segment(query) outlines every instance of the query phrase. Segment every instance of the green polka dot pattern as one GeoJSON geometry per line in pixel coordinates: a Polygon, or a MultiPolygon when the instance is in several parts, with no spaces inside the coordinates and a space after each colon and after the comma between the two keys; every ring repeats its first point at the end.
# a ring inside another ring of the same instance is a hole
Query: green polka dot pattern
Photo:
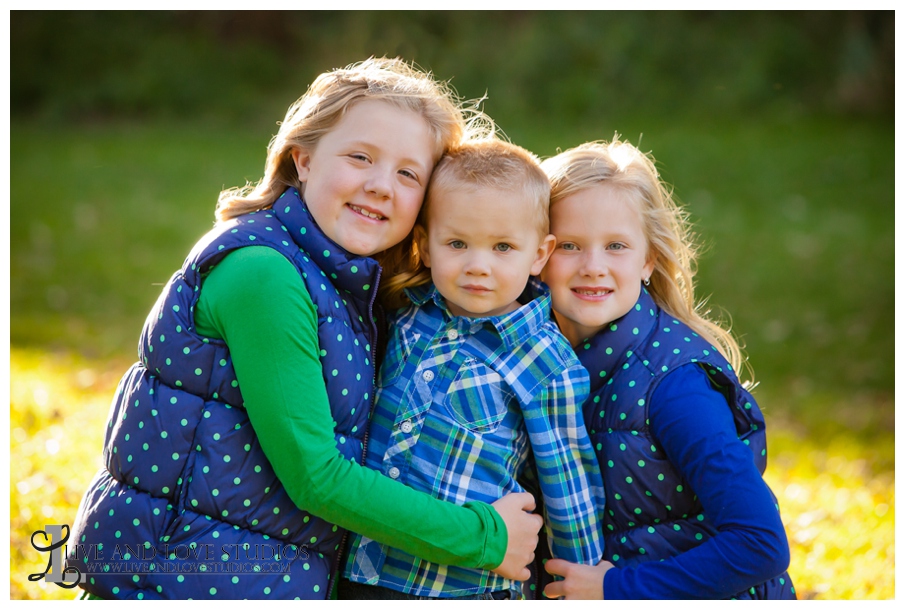
{"type": "Polygon", "coordinates": [[[648,401],[660,378],[682,365],[697,362],[703,366],[714,385],[720,388],[731,406],[739,438],[748,442],[761,473],[765,467],[765,442],[763,418],[752,396],[741,387],[729,363],[711,346],[687,327],[658,308],[646,290],[642,290],[638,303],[628,314],[584,343],[576,352],[591,376],[591,395],[584,408],[586,423],[601,466],[607,498],[605,528],[605,558],[620,566],[636,565],[639,561],[656,561],[671,556],[676,548],[691,548],[704,542],[716,533],[692,490],[657,446],[648,429],[648,401]]]}
{"type": "MultiPolygon", "coordinates": [[[[102,597],[157,599],[322,599],[330,592],[329,576],[344,530],[297,509],[276,477],[249,422],[227,345],[195,334],[193,313],[202,277],[225,255],[246,245],[273,247],[298,267],[318,312],[318,338],[335,428],[337,449],[348,459],[360,461],[363,432],[367,426],[374,373],[372,345],[376,344],[371,308],[380,270],[373,260],[353,256],[322,235],[296,192],[289,190],[268,210],[245,215],[217,226],[194,247],[181,270],[173,275],[148,317],[139,345],[140,361],[124,375],[114,399],[105,441],[105,469],[91,484],[71,535],[81,544],[110,549],[130,547],[130,557],[138,558],[140,547],[160,565],[154,570],[123,574],[113,569],[93,576],[88,590],[102,597]],[[279,549],[283,570],[275,570],[272,549],[279,549]],[[224,568],[233,563],[253,570],[224,568]]],[[[70,558],[71,565],[85,567],[82,558],[70,558]]]]}

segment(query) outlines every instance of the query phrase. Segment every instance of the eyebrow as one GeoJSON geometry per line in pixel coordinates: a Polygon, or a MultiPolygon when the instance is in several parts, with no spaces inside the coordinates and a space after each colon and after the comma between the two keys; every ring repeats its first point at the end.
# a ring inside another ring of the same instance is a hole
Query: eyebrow
{"type": "MultiPolygon", "coordinates": [[[[597,233],[591,236],[592,239],[605,239],[608,241],[616,240],[628,242],[633,242],[637,236],[632,236],[626,233],[618,232],[613,232],[611,233],[597,233]]],[[[571,232],[561,232],[552,234],[556,235],[557,241],[570,240],[575,240],[588,239],[587,235],[576,234],[571,232]]]]}
{"type": "MultiPolygon", "coordinates": [[[[414,165],[425,171],[433,169],[435,163],[432,163],[425,165],[413,158],[409,157],[404,157],[402,160],[402,164],[407,165],[414,165]]],[[[362,140],[354,140],[347,145],[351,147],[374,148],[379,148],[380,145],[373,142],[362,140]]]]}
{"type": "MultiPolygon", "coordinates": [[[[453,227],[446,223],[441,223],[437,230],[440,235],[444,237],[467,238],[473,239],[477,236],[472,232],[461,231],[457,228],[453,227]]],[[[522,238],[515,235],[481,235],[479,237],[486,238],[492,241],[501,242],[519,242],[522,238]]]]}

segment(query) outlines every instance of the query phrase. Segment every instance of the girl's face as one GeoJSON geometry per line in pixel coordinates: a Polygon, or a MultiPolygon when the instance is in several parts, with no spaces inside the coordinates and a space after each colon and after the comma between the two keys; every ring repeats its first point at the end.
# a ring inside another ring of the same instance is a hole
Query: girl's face
{"type": "Polygon", "coordinates": [[[640,214],[625,192],[606,184],[600,184],[568,196],[551,206],[551,230],[557,239],[556,247],[541,276],[551,289],[552,304],[556,318],[563,333],[573,346],[594,335],[605,326],[629,312],[639,298],[642,281],[650,277],[654,267],[654,259],[648,256],[648,247],[640,214]]]}
{"type": "Polygon", "coordinates": [[[304,199],[314,219],[327,236],[351,253],[362,256],[371,256],[399,243],[409,234],[416,220],[435,161],[433,140],[427,121],[419,114],[378,100],[364,100],[353,105],[332,129],[321,138],[313,150],[294,149],[293,158],[301,181],[304,185],[304,199]]]}

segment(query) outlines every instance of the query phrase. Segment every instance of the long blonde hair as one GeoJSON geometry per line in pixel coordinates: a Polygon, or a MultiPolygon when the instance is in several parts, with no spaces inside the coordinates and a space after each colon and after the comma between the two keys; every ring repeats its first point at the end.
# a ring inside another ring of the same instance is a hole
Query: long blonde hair
{"type": "MultiPolygon", "coordinates": [[[[472,133],[493,132],[493,123],[479,108],[480,101],[461,102],[448,83],[436,80],[433,76],[398,58],[391,59],[384,57],[370,59],[322,74],[313,82],[304,95],[290,106],[277,134],[269,143],[264,175],[257,183],[224,190],[220,194],[216,210],[216,219],[221,222],[251,212],[270,208],[275,200],[289,187],[295,187],[304,196],[304,185],[300,182],[292,154],[294,149],[314,150],[320,139],[336,125],[352,105],[364,100],[376,100],[388,102],[400,108],[415,112],[424,118],[433,137],[435,162],[449,149],[472,133]]],[[[411,234],[400,243],[373,257],[383,266],[385,275],[395,275],[397,267],[406,264],[413,246],[411,234]]]]}
{"type": "Polygon", "coordinates": [[[224,190],[220,195],[216,211],[217,220],[224,221],[249,212],[270,208],[273,202],[286,188],[296,187],[304,194],[304,185],[300,183],[292,155],[294,149],[314,150],[320,139],[334,127],[352,105],[363,100],[381,100],[424,116],[434,138],[435,161],[453,144],[460,140],[465,129],[465,118],[454,94],[447,84],[434,80],[430,74],[420,71],[400,59],[371,58],[349,66],[321,74],[301,97],[290,106],[277,134],[269,143],[264,175],[257,183],[224,190]]]}
{"type": "Polygon", "coordinates": [[[617,135],[611,142],[597,141],[583,144],[544,161],[542,165],[551,182],[551,207],[564,198],[603,182],[631,194],[641,213],[650,257],[657,257],[648,289],[658,306],[714,345],[740,376],[743,363],[753,380],[753,371],[744,358],[741,347],[729,330],[709,317],[711,312],[705,309],[705,301],[695,302],[693,278],[695,274],[698,250],[687,214],[675,201],[672,190],[661,180],[653,158],[626,141],[620,141],[617,135]]]}

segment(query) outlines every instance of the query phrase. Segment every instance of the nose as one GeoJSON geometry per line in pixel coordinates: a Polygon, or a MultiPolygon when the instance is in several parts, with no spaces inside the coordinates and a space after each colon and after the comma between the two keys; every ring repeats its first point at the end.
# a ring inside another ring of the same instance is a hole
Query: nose
{"type": "Polygon", "coordinates": [[[393,190],[393,181],[395,173],[380,167],[374,167],[369,173],[364,186],[365,191],[375,197],[382,199],[388,199],[392,196],[393,190]]]}
{"type": "Polygon", "coordinates": [[[490,270],[489,257],[480,251],[471,251],[463,265],[463,270],[466,275],[477,276],[485,276],[490,274],[490,270]]]}
{"type": "Polygon", "coordinates": [[[595,249],[592,249],[585,252],[580,269],[581,275],[588,277],[602,277],[608,274],[608,267],[605,254],[595,249]]]}

